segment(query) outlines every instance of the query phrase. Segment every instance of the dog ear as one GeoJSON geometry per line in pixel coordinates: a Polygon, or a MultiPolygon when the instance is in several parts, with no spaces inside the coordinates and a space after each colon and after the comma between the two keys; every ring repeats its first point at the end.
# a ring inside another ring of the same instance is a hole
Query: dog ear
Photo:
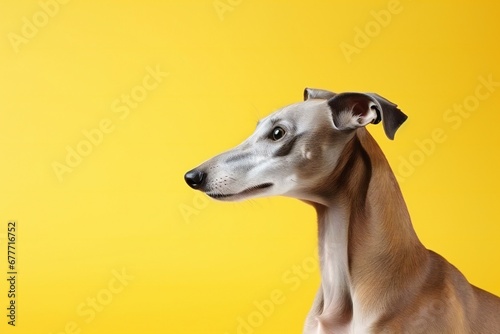
{"type": "Polygon", "coordinates": [[[333,98],[336,94],[332,92],[326,90],[310,88],[305,88],[304,91],[304,101],[311,99],[328,99],[333,98]]]}
{"type": "Polygon", "coordinates": [[[347,130],[365,126],[370,123],[377,124],[382,121],[386,135],[389,139],[393,140],[395,133],[401,125],[408,117],[396,107],[397,105],[376,94],[350,93],[341,93],[329,99],[328,104],[332,112],[334,124],[339,130],[347,130]]]}

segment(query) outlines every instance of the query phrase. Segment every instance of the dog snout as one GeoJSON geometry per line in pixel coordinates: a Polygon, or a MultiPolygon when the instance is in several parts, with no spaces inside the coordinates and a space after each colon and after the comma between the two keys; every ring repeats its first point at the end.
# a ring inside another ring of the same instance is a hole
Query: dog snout
{"type": "Polygon", "coordinates": [[[194,169],[192,170],[187,172],[184,177],[187,184],[194,189],[200,189],[203,185],[205,182],[207,174],[204,172],[200,170],[194,169]]]}

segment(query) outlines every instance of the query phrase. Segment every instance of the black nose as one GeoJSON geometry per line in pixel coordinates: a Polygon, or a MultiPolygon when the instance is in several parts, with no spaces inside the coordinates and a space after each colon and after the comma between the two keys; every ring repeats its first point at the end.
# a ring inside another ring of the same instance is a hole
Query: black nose
{"type": "Polygon", "coordinates": [[[203,172],[195,169],[186,173],[184,177],[187,184],[194,189],[199,189],[203,184],[206,178],[206,173],[203,172]]]}

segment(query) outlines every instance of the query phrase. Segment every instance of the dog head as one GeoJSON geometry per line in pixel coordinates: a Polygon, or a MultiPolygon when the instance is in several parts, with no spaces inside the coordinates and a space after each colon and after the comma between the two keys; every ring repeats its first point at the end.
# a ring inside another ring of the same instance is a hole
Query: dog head
{"type": "Polygon", "coordinates": [[[324,90],[306,88],[304,92],[304,101],[281,108],[259,122],[254,133],[242,143],[234,148],[216,156],[185,174],[185,179],[189,186],[202,191],[212,198],[227,201],[233,201],[266,196],[281,195],[307,200],[314,200],[316,195],[310,192],[313,186],[321,182],[325,175],[333,170],[345,146],[355,134],[356,130],[371,123],[375,124],[382,122],[387,136],[393,140],[396,131],[407,118],[394,104],[376,94],[354,93],[342,93],[338,94],[324,90]]]}

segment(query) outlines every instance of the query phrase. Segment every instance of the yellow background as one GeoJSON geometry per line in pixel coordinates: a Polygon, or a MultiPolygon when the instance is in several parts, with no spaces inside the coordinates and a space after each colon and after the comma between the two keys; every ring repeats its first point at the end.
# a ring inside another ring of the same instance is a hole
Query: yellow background
{"type": "Polygon", "coordinates": [[[296,200],[275,198],[232,204],[211,201],[185,186],[182,174],[208,158],[242,141],[254,130],[257,120],[283,105],[301,100],[304,86],[340,91],[375,91],[397,103],[409,117],[392,142],[385,138],[381,127],[370,127],[398,175],[417,233],[426,246],[442,254],[477,285],[500,295],[499,149],[500,91],[496,85],[487,98],[473,100],[476,89],[486,92],[479,78],[500,82],[499,7],[491,1],[463,2],[395,1],[399,11],[381,24],[374,17],[392,6],[389,1],[173,1],[71,1],[54,7],[44,23],[41,4],[53,0],[3,2],[0,14],[0,238],[0,272],[7,272],[5,236],[8,220],[18,220],[18,308],[16,328],[6,325],[7,281],[0,280],[1,333],[71,333],[64,327],[75,323],[81,333],[237,333],[238,319],[258,318],[256,302],[268,300],[273,292],[283,293],[284,301],[250,331],[254,333],[299,333],[319,283],[319,272],[310,259],[316,259],[316,224],[313,210],[296,200]],[[114,127],[60,183],[53,169],[54,162],[65,163],[68,146],[74,149],[86,138],[81,131],[96,129],[107,118],[114,127]],[[138,92],[150,69],[168,73],[123,120],[112,104],[133,91],[138,92]],[[109,296],[109,284],[117,284],[113,273],[124,271],[133,277],[89,323],[76,309],[90,298],[109,296]],[[448,108],[480,101],[460,124],[445,120],[448,108]],[[16,47],[11,41],[13,34],[21,36],[26,20],[32,22],[39,19],[37,32],[16,47]],[[447,137],[424,156],[416,141],[428,143],[436,127],[447,137]],[[410,173],[401,166],[410,159],[418,162],[410,173]],[[358,49],[347,57],[341,49],[347,45],[358,49]],[[358,36],[364,29],[371,29],[367,41],[358,36]],[[302,273],[291,273],[295,265],[302,273]]]}

